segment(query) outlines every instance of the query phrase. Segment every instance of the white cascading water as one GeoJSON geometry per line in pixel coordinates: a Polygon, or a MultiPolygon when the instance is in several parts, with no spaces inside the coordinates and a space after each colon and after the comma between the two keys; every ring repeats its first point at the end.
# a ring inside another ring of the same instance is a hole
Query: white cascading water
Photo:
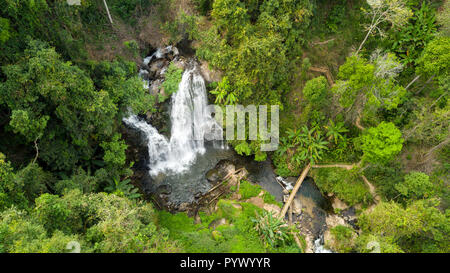
{"type": "Polygon", "coordinates": [[[171,102],[171,136],[169,140],[158,132],[153,126],[133,115],[123,119],[127,125],[143,132],[147,139],[150,173],[152,175],[156,175],[162,172],[169,172],[180,173],[186,171],[196,158],[197,154],[201,154],[205,152],[204,137],[206,133],[211,133],[218,137],[222,137],[222,129],[210,115],[208,115],[207,106],[206,87],[202,77],[195,67],[184,72],[177,92],[172,95],[171,102]]]}
{"type": "Polygon", "coordinates": [[[322,235],[321,237],[315,240],[314,243],[314,253],[334,253],[330,250],[325,248],[325,247],[322,243],[323,239],[322,235]]]}

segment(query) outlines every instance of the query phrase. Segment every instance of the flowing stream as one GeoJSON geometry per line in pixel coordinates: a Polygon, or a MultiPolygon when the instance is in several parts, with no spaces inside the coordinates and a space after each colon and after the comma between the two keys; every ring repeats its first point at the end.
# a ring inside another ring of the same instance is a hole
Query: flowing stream
{"type": "Polygon", "coordinates": [[[324,247],[323,242],[323,234],[321,237],[316,239],[314,242],[314,253],[332,253],[334,252],[324,247]]]}

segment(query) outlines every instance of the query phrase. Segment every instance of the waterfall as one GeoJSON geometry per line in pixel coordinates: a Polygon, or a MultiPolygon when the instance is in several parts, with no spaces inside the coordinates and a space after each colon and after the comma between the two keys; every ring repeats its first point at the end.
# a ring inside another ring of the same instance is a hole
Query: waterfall
{"type": "Polygon", "coordinates": [[[210,115],[207,109],[207,100],[205,82],[194,64],[192,69],[187,69],[183,74],[182,79],[178,87],[178,91],[171,96],[171,135],[170,140],[160,134],[153,126],[133,115],[123,119],[127,125],[144,133],[148,146],[150,175],[157,175],[162,172],[169,172],[180,173],[186,171],[190,165],[194,162],[198,154],[203,154],[205,151],[205,144],[204,139],[206,134],[213,134],[217,138],[222,136],[222,129],[210,115]]]}
{"type": "Polygon", "coordinates": [[[325,248],[323,244],[323,236],[322,234],[319,238],[314,241],[314,253],[334,253],[330,250],[325,248]]]}

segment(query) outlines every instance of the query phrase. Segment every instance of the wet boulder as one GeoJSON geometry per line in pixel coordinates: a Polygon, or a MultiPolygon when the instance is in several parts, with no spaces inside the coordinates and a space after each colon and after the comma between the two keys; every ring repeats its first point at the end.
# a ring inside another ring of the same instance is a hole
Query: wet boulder
{"type": "Polygon", "coordinates": [[[156,193],[158,194],[169,195],[172,191],[172,189],[170,185],[161,185],[156,189],[156,193]]]}
{"type": "Polygon", "coordinates": [[[151,63],[149,71],[152,73],[154,73],[158,74],[158,72],[161,72],[164,68],[168,66],[168,61],[164,59],[160,59],[153,62],[151,63]]]}
{"type": "Polygon", "coordinates": [[[217,169],[210,169],[206,174],[206,179],[211,183],[215,184],[219,182],[220,178],[221,178],[219,174],[219,170],[217,169]]]}

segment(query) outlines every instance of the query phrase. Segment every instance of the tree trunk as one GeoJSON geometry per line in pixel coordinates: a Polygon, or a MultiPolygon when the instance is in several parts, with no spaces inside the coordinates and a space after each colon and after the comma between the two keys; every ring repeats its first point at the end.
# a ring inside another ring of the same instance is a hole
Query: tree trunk
{"type": "Polygon", "coordinates": [[[34,144],[36,152],[35,156],[32,162],[33,165],[37,160],[39,155],[39,148],[37,144],[38,139],[35,139],[34,144]]]}
{"type": "Polygon", "coordinates": [[[432,155],[432,153],[436,150],[441,148],[449,143],[450,143],[450,137],[447,137],[446,139],[437,145],[435,146],[427,152],[426,157],[427,158],[432,155]]]}
{"type": "Polygon", "coordinates": [[[292,215],[293,211],[292,206],[291,204],[289,207],[289,216],[288,214],[289,225],[292,225],[292,221],[293,223],[292,218],[293,218],[292,215]]]}
{"type": "Polygon", "coordinates": [[[420,75],[416,76],[405,88],[406,89],[408,89],[414,82],[420,78],[420,75]]]}
{"type": "Polygon", "coordinates": [[[103,0],[104,6],[105,4],[105,9],[106,9],[109,20],[111,24],[112,25],[113,25],[113,21],[111,15],[109,11],[108,4],[107,6],[106,0],[103,0]]]}
{"type": "Polygon", "coordinates": [[[434,79],[435,75],[432,75],[425,83],[421,89],[415,93],[415,95],[419,94],[423,89],[425,89],[426,86],[434,79]]]}
{"type": "Polygon", "coordinates": [[[360,45],[356,53],[357,55],[362,48],[364,44],[367,40],[372,31],[373,28],[370,28],[361,44],[360,45]]]}
{"type": "Polygon", "coordinates": [[[292,190],[289,197],[282,210],[280,213],[279,218],[282,219],[283,219],[296,194],[300,187],[307,174],[310,169],[311,165],[309,162],[308,164],[304,169],[297,181],[296,184],[292,190]]]}

